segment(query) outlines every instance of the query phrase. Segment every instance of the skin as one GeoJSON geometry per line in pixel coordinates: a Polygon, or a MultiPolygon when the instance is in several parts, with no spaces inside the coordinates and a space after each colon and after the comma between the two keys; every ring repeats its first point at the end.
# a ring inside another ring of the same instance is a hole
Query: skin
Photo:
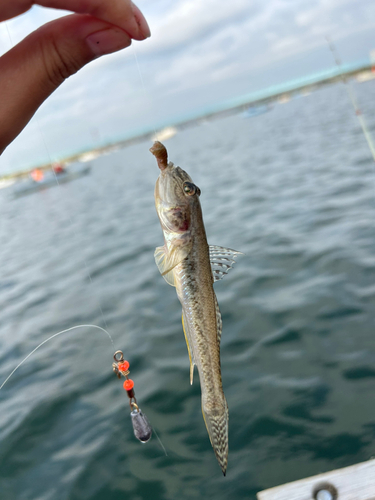
{"type": "MultiPolygon", "coordinates": [[[[165,148],[158,142],[150,150],[155,155],[161,171],[155,187],[155,202],[165,241],[164,252],[167,257],[159,268],[162,274],[169,270],[168,282],[174,285],[182,307],[184,329],[191,363],[195,363],[198,369],[202,395],[202,411],[211,443],[224,475],[226,474],[228,451],[228,409],[222,386],[220,356],[221,319],[213,286],[213,279],[206,236],[199,199],[200,191],[193,183],[189,175],[180,168],[168,162],[165,148]],[[176,259],[174,268],[169,272],[172,264],[168,264],[168,256],[173,254],[180,256],[176,259]]],[[[156,251],[156,261],[162,252],[159,247],[156,251]]],[[[191,383],[192,379],[193,365],[191,371],[191,383]]]]}
{"type": "Polygon", "coordinates": [[[150,31],[142,12],[129,0],[0,0],[0,21],[5,21],[26,12],[35,4],[46,7],[71,11],[75,13],[46,24],[32,33],[0,58],[0,95],[2,96],[0,110],[0,155],[7,146],[23,129],[43,102],[65,79],[74,74],[85,65],[96,58],[122,49],[130,45],[132,39],[142,40],[150,36],[150,31]]]}

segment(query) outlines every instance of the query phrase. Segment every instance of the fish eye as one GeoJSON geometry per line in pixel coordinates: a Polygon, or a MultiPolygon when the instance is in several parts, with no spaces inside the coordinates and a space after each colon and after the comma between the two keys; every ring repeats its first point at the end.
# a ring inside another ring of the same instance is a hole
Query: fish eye
{"type": "Polygon", "coordinates": [[[183,186],[184,192],[189,195],[194,195],[197,191],[200,188],[197,188],[194,184],[189,182],[185,182],[183,186]]]}

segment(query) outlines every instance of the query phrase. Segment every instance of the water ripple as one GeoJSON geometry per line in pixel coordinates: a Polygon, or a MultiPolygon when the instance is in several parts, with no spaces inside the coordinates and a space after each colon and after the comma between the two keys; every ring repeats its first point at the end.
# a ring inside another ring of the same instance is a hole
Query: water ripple
{"type": "MultiPolygon", "coordinates": [[[[2,267],[0,277],[0,383],[37,344],[58,331],[84,322],[105,326],[130,362],[138,400],[167,449],[167,457],[155,437],[144,447],[133,438],[127,399],[111,368],[113,349],[105,334],[89,331],[71,332],[46,344],[21,367],[0,392],[0,475],[2,496],[7,500],[112,500],[125,497],[167,500],[199,498],[254,498],[257,490],[363,460],[374,454],[374,400],[375,354],[373,341],[375,296],[375,180],[373,162],[342,86],[332,86],[246,121],[239,115],[186,128],[167,142],[170,158],[187,170],[202,191],[201,199],[209,243],[238,249],[245,254],[224,281],[214,284],[223,316],[222,375],[230,413],[230,452],[227,478],[222,478],[203,423],[198,375],[190,387],[188,355],[181,324],[181,309],[173,288],[167,286],[154,264],[153,250],[163,242],[152,193],[158,170],[145,142],[94,160],[90,177],[13,201],[0,195],[2,267]]],[[[355,89],[374,130],[375,87],[371,81],[355,89]]]]}

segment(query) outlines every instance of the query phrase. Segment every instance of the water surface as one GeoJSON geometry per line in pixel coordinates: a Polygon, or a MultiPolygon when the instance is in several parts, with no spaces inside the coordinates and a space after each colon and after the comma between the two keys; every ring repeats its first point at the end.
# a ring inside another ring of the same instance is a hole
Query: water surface
{"type": "MultiPolygon", "coordinates": [[[[375,454],[375,350],[374,341],[375,271],[375,169],[365,140],[342,85],[336,85],[276,107],[267,113],[247,120],[238,115],[215,121],[204,121],[166,141],[171,160],[187,170],[202,192],[201,200],[209,243],[232,247],[245,253],[227,277],[215,285],[223,318],[222,355],[223,384],[230,410],[230,450],[227,477],[223,478],[211,447],[201,414],[198,375],[190,387],[188,356],[181,325],[181,309],[174,289],[166,284],[156,268],[153,257],[154,248],[162,243],[162,234],[154,208],[153,191],[159,169],[145,142],[94,160],[91,175],[64,185],[14,200],[9,199],[4,188],[0,193],[0,246],[1,250],[0,293],[0,380],[4,380],[17,363],[48,336],[77,324],[96,324],[109,329],[117,349],[122,349],[130,363],[138,400],[168,451],[166,456],[156,438],[142,446],[132,435],[127,398],[111,370],[113,347],[104,333],[88,329],[60,335],[34,354],[0,392],[0,496],[7,500],[117,500],[121,498],[164,500],[200,498],[253,499],[259,490],[365,460],[375,454]]],[[[354,87],[371,130],[375,133],[375,83],[371,82],[354,87]]]]}

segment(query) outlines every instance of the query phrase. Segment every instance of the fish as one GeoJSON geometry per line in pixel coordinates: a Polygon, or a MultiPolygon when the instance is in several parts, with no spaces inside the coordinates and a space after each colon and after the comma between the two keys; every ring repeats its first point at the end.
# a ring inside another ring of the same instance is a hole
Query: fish
{"type": "Polygon", "coordinates": [[[156,248],[154,256],[160,273],[168,284],[176,288],[177,295],[182,306],[182,323],[190,361],[190,383],[193,383],[194,365],[198,368],[201,390],[201,400],[202,412],[212,447],[222,471],[225,477],[228,463],[228,431],[229,411],[222,384],[220,354],[220,343],[222,331],[222,321],[213,283],[227,274],[235,262],[235,257],[241,253],[234,250],[218,246],[208,246],[200,202],[201,191],[193,182],[190,176],[181,168],[168,161],[168,154],[164,145],[157,140],[149,151],[156,157],[160,173],[155,186],[155,205],[164,236],[164,245],[156,248]]]}

